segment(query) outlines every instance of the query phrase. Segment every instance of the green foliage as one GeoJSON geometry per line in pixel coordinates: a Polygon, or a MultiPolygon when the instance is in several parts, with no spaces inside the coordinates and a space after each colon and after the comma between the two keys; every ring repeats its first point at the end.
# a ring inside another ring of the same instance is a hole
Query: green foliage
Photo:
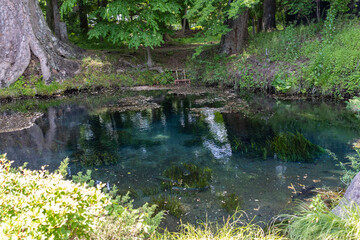
{"type": "Polygon", "coordinates": [[[16,235],[19,238],[62,239],[72,239],[76,237],[82,238],[83,237],[88,238],[102,220],[101,216],[107,214],[106,208],[110,203],[106,196],[98,189],[94,188],[89,188],[84,185],[76,184],[64,180],[61,174],[47,174],[45,170],[37,171],[33,171],[22,169],[16,172],[10,171],[11,162],[5,159],[5,156],[0,156],[0,180],[1,184],[0,197],[1,200],[0,205],[0,239],[9,239],[16,235]]]}
{"type": "Polygon", "coordinates": [[[103,37],[115,44],[126,42],[129,48],[137,48],[141,45],[149,47],[159,46],[163,41],[163,34],[167,31],[166,27],[170,24],[176,23],[176,17],[175,13],[179,12],[180,6],[176,1],[169,2],[160,0],[154,1],[138,1],[134,2],[130,0],[126,1],[116,0],[118,1],[109,2],[107,6],[94,12],[94,16],[100,16],[104,20],[96,24],[93,29],[90,30],[89,35],[90,38],[96,38],[103,37]]]}
{"type": "Polygon", "coordinates": [[[313,239],[317,240],[328,239],[359,239],[360,237],[359,226],[360,218],[358,206],[348,210],[349,215],[345,218],[341,218],[332,213],[326,206],[319,195],[312,201],[309,207],[304,206],[301,212],[290,217],[287,224],[285,224],[286,228],[286,235],[291,239],[298,240],[313,239]]]}
{"type": "Polygon", "coordinates": [[[304,137],[301,133],[297,132],[295,134],[290,132],[281,133],[276,136],[271,142],[272,147],[274,152],[278,154],[279,158],[285,161],[300,162],[314,162],[315,158],[324,153],[324,150],[319,146],[312,143],[304,137]]]}
{"type": "Polygon", "coordinates": [[[165,181],[162,183],[162,187],[171,189],[173,186],[189,188],[203,188],[209,186],[209,182],[211,181],[212,174],[212,170],[207,167],[202,168],[193,164],[184,163],[179,166],[173,166],[167,169],[163,172],[163,176],[165,176],[173,181],[165,181]]]}
{"type": "Polygon", "coordinates": [[[325,41],[321,49],[316,54],[315,52],[309,56],[312,59],[309,65],[304,71],[305,77],[317,87],[321,87],[323,93],[326,94],[342,95],[343,91],[352,94],[359,92],[359,80],[360,72],[358,67],[359,63],[358,59],[360,55],[359,43],[356,39],[360,32],[360,27],[354,24],[356,21],[353,23],[349,22],[341,31],[337,31],[336,35],[331,35],[332,41],[325,41]]]}
{"type": "Polygon", "coordinates": [[[258,3],[258,0],[236,0],[231,2],[224,0],[197,0],[192,7],[188,12],[188,17],[193,18],[197,20],[197,24],[203,27],[205,36],[216,36],[225,34],[230,30],[224,23],[227,18],[235,18],[239,14],[246,8],[251,7],[258,3]]]}
{"type": "Polygon", "coordinates": [[[178,218],[180,218],[183,214],[183,208],[179,200],[175,197],[173,197],[165,195],[159,195],[161,196],[153,197],[151,201],[152,205],[157,205],[155,213],[157,213],[163,211],[164,211],[169,214],[178,218]]]}
{"type": "Polygon", "coordinates": [[[221,202],[221,207],[227,211],[228,213],[233,214],[241,210],[243,204],[243,200],[237,195],[234,193],[230,193],[232,194],[219,194],[218,197],[221,202]]]}
{"type": "Polygon", "coordinates": [[[360,172],[360,149],[356,148],[355,147],[356,154],[352,155],[348,155],[347,158],[350,161],[347,163],[339,162],[340,167],[344,170],[344,174],[341,178],[341,180],[344,184],[348,186],[356,175],[356,174],[360,172]]]}
{"type": "Polygon", "coordinates": [[[289,14],[298,15],[301,17],[305,17],[309,23],[310,20],[309,20],[308,16],[314,9],[316,7],[315,2],[314,0],[295,0],[297,1],[291,0],[283,0],[281,3],[283,7],[287,10],[289,14]]]}
{"type": "Polygon", "coordinates": [[[162,218],[162,212],[154,213],[156,206],[150,206],[146,204],[134,210],[132,203],[127,195],[120,197],[115,186],[107,196],[99,189],[104,185],[99,185],[98,188],[91,187],[86,183],[94,184],[89,170],[85,176],[81,173],[73,177],[77,184],[63,179],[61,173],[66,164],[66,160],[56,173],[50,174],[43,169],[39,171],[28,170],[23,167],[16,169],[11,168],[11,163],[1,154],[0,159],[0,180],[1,184],[0,193],[0,239],[7,239],[21,238],[42,239],[147,239],[153,235],[162,218]]]}
{"type": "Polygon", "coordinates": [[[87,170],[85,176],[82,171],[78,172],[78,174],[72,176],[72,181],[76,183],[83,184],[87,184],[92,187],[94,186],[94,180],[92,180],[91,176],[92,172],[91,170],[87,170]]]}
{"type": "Polygon", "coordinates": [[[65,178],[68,174],[68,171],[67,171],[69,163],[69,158],[65,158],[60,164],[59,168],[57,168],[59,169],[54,172],[57,173],[61,175],[65,178]]]}

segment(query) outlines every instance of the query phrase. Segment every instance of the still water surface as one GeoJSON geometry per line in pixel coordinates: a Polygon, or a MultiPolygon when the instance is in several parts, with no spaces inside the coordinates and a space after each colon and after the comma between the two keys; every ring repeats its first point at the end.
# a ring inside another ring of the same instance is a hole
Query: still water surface
{"type": "MultiPolygon", "coordinates": [[[[352,153],[351,143],[360,137],[359,120],[341,104],[305,101],[283,101],[260,97],[247,97],[247,108],[237,113],[222,113],[216,107],[221,107],[228,99],[224,96],[218,99],[218,93],[197,95],[199,96],[170,94],[165,91],[135,93],[125,102],[121,92],[112,97],[98,95],[89,97],[85,100],[80,100],[48,102],[42,108],[45,114],[33,127],[22,131],[0,134],[0,153],[7,153],[9,159],[15,160],[17,167],[27,161],[31,169],[37,169],[46,164],[50,170],[55,170],[66,156],[70,157],[70,168],[72,175],[90,168],[93,172],[93,178],[117,186],[122,192],[131,189],[136,192],[135,206],[150,201],[152,197],[143,195],[143,188],[160,188],[160,182],[154,177],[161,175],[166,168],[184,163],[190,163],[213,169],[213,177],[208,191],[191,194],[178,194],[166,192],[160,189],[159,194],[168,194],[176,196],[182,203],[185,210],[184,219],[192,222],[208,219],[212,221],[220,220],[228,214],[222,207],[218,195],[235,193],[243,199],[243,208],[251,218],[256,216],[256,221],[267,221],[273,216],[291,207],[294,190],[288,187],[293,186],[299,191],[303,186],[328,187],[342,186],[339,180],[341,172],[335,160],[326,154],[322,155],[312,163],[293,163],[280,161],[276,154],[270,155],[258,150],[253,146],[260,146],[280,132],[299,132],[312,142],[336,154],[339,160],[344,161],[347,154],[352,153]],[[135,99],[140,100],[139,93],[148,105],[148,109],[125,107],[135,99]],[[238,142],[242,143],[242,150],[236,147],[238,142]],[[90,157],[97,156],[99,160],[90,157]]],[[[3,114],[9,114],[9,110],[28,104],[19,102],[12,105],[2,105],[3,114]]]]}

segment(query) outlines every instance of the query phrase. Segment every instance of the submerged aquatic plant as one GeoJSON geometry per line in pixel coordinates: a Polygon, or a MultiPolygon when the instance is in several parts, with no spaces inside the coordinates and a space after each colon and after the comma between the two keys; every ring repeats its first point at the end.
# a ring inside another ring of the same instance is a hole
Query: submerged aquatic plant
{"type": "Polygon", "coordinates": [[[74,156],[75,160],[80,161],[81,164],[85,166],[94,166],[109,165],[117,163],[119,158],[116,153],[105,152],[103,153],[86,153],[83,151],[79,151],[78,153],[74,154],[74,156]]]}
{"type": "Polygon", "coordinates": [[[299,132],[294,133],[288,132],[284,132],[286,133],[281,133],[276,136],[271,142],[271,146],[274,152],[278,155],[281,160],[295,162],[313,162],[315,158],[324,153],[326,151],[318,145],[312,143],[308,140],[299,132]]]}
{"type": "Polygon", "coordinates": [[[144,196],[150,196],[158,194],[160,191],[159,187],[145,187],[141,189],[144,196]]]}
{"type": "Polygon", "coordinates": [[[243,206],[243,201],[237,194],[233,193],[229,194],[218,194],[218,197],[221,202],[221,207],[227,211],[228,213],[233,214],[241,209],[242,204],[243,206]]]}
{"type": "Polygon", "coordinates": [[[212,174],[212,170],[207,167],[202,168],[194,164],[183,163],[179,166],[173,166],[169,168],[164,171],[163,176],[169,178],[169,181],[163,181],[162,185],[164,189],[169,189],[172,187],[196,188],[203,188],[208,187],[211,180],[212,174]]]}
{"type": "Polygon", "coordinates": [[[175,197],[165,195],[161,195],[151,199],[152,206],[154,204],[158,205],[157,206],[157,207],[154,214],[156,215],[158,213],[164,211],[171,215],[176,217],[179,218],[183,215],[183,208],[179,200],[175,197]]]}

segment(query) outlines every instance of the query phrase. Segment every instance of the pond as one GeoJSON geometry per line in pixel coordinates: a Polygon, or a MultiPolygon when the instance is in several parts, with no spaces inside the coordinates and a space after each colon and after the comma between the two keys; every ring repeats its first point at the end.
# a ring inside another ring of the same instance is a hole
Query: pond
{"type": "MultiPolygon", "coordinates": [[[[8,116],[17,111],[44,112],[43,116],[37,119],[32,127],[20,131],[0,133],[0,153],[6,153],[17,167],[28,161],[30,169],[37,169],[46,164],[51,172],[56,169],[64,158],[70,157],[69,171],[73,175],[80,171],[92,170],[92,177],[113,187],[115,184],[122,193],[130,191],[136,206],[153,201],[159,196],[172,196],[180,201],[183,221],[220,221],[232,211],[223,207],[227,198],[239,199],[241,210],[245,211],[250,219],[255,217],[255,221],[267,221],[272,217],[292,207],[297,199],[302,199],[300,191],[306,195],[306,189],[341,186],[340,177],[342,173],[337,161],[327,153],[334,153],[340,161],[346,161],[345,156],[353,152],[351,143],[360,137],[359,120],[340,103],[299,100],[278,100],[261,96],[245,96],[241,98],[230,92],[220,92],[210,89],[198,89],[189,93],[181,90],[141,91],[114,92],[110,94],[79,96],[45,101],[35,100],[14,102],[0,105],[1,116],[8,116]],[[304,162],[292,162],[269,147],[277,137],[289,133],[300,135],[312,143],[328,151],[323,151],[304,162]],[[200,171],[207,169],[211,172],[211,178],[201,186],[189,186],[179,183],[180,179],[173,180],[167,174],[171,168],[181,172],[185,179],[190,173],[190,165],[200,171]]],[[[170,217],[174,223],[179,222],[177,217],[170,217]]]]}

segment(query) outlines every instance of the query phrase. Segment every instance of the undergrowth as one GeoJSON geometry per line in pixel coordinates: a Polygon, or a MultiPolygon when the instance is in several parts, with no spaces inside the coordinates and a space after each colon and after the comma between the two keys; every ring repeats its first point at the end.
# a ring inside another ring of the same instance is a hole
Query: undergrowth
{"type": "Polygon", "coordinates": [[[242,54],[235,56],[227,57],[219,54],[216,48],[206,49],[188,64],[191,69],[193,79],[204,84],[234,87],[243,90],[260,91],[270,93],[291,94],[302,94],[316,96],[329,96],[338,99],[358,94],[360,90],[360,44],[357,39],[360,33],[359,19],[351,19],[346,16],[335,20],[331,32],[326,26],[326,22],[312,23],[307,26],[288,25],[282,30],[260,33],[252,38],[242,54]]]}

